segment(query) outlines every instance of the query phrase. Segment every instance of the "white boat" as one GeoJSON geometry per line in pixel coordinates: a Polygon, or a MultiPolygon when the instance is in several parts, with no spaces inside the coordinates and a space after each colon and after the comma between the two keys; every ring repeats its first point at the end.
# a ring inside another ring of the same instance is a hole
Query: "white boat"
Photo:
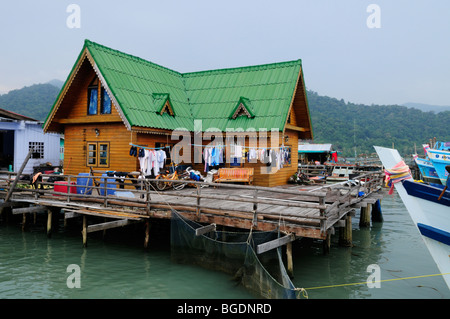
{"type": "MultiPolygon", "coordinates": [[[[409,213],[412,219],[423,239],[430,253],[438,267],[443,277],[450,290],[450,191],[443,191],[442,188],[430,186],[426,184],[414,182],[410,175],[399,179],[393,184],[409,213]],[[438,200],[440,194],[444,195],[438,200]]],[[[385,169],[390,170],[403,161],[397,150],[383,147],[374,146],[375,149],[385,169]]]]}

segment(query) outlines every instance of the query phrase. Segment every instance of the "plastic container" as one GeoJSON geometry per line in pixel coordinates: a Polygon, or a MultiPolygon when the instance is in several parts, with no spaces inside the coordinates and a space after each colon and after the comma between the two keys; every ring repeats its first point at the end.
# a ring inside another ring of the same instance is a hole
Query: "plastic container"
{"type": "Polygon", "coordinates": [[[68,182],[64,181],[55,181],[54,192],[68,193],[68,189],[70,189],[70,193],[72,194],[76,194],[77,191],[76,182],[71,182],[71,185],[75,185],[73,186],[68,187],[68,182]]]}
{"type": "MultiPolygon", "coordinates": [[[[107,174],[102,174],[103,179],[102,177],[99,187],[100,187],[99,192],[100,190],[100,195],[104,195],[105,191],[104,189],[105,177],[107,177],[107,174]]],[[[109,188],[116,188],[116,180],[114,179],[106,179],[106,187],[109,188]]],[[[115,194],[115,190],[113,189],[107,189],[106,192],[107,195],[113,195],[115,194]]]]}
{"type": "Polygon", "coordinates": [[[92,193],[93,179],[85,176],[90,176],[90,174],[88,173],[79,173],[78,175],[77,182],[76,182],[78,186],[77,188],[77,192],[78,194],[82,194],[91,195],[92,193]]]}

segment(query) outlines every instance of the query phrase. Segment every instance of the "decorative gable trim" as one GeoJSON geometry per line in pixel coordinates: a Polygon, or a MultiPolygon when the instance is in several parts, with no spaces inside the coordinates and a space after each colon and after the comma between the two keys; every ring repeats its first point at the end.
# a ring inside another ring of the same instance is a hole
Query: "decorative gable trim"
{"type": "Polygon", "coordinates": [[[165,112],[171,116],[175,116],[175,113],[173,109],[172,104],[170,100],[170,94],[168,93],[153,93],[152,95],[155,101],[157,113],[162,116],[165,112]]]}
{"type": "Polygon", "coordinates": [[[240,98],[232,113],[230,117],[231,119],[235,119],[240,116],[246,116],[247,118],[251,118],[255,117],[255,115],[251,107],[251,105],[250,100],[244,97],[240,97],[240,98]]]}

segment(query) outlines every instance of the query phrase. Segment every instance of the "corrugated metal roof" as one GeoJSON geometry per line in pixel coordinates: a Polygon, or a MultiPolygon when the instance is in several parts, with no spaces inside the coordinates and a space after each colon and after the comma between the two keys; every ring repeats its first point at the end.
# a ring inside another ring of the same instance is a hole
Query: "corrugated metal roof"
{"type": "Polygon", "coordinates": [[[301,153],[316,153],[327,152],[331,152],[332,144],[299,144],[298,147],[298,152],[301,153]]]}
{"type": "Polygon", "coordinates": [[[194,119],[203,119],[202,130],[214,127],[224,131],[228,128],[246,130],[250,128],[258,129],[262,128],[283,130],[301,67],[301,60],[244,67],[187,73],[183,74],[142,59],[87,40],[84,45],[94,60],[96,65],[118,103],[130,126],[149,127],[173,130],[179,128],[185,128],[192,132],[194,119]],[[230,119],[230,115],[242,96],[247,100],[255,117],[239,116],[235,119],[230,119]],[[175,116],[157,114],[161,107],[161,102],[156,97],[161,93],[170,94],[170,100],[175,116]]]}

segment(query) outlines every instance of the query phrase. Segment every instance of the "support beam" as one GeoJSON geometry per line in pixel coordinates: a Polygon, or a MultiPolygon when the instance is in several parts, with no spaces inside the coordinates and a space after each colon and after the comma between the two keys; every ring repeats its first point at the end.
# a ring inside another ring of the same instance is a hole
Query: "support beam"
{"type": "Polygon", "coordinates": [[[108,222],[92,225],[87,226],[87,233],[89,233],[104,230],[112,228],[121,227],[128,225],[134,222],[134,221],[126,219],[122,219],[124,220],[120,220],[108,222]]]}
{"type": "Polygon", "coordinates": [[[196,229],[196,233],[195,231],[196,236],[199,236],[216,230],[216,224],[212,224],[210,225],[204,226],[196,229]]]}
{"type": "Polygon", "coordinates": [[[294,234],[289,234],[285,236],[265,243],[264,243],[257,246],[257,254],[260,254],[279,247],[295,240],[296,238],[294,234]]]}
{"type": "Polygon", "coordinates": [[[325,240],[324,238],[322,245],[323,243],[323,253],[324,255],[328,255],[330,253],[331,245],[331,233],[329,232],[328,231],[325,240]]]}
{"type": "Polygon", "coordinates": [[[381,199],[378,199],[375,203],[372,208],[372,222],[383,222],[383,218],[381,208],[381,199]]]}
{"type": "Polygon", "coordinates": [[[144,244],[144,248],[148,248],[149,240],[149,236],[150,224],[148,220],[145,223],[145,235],[144,244]]]}
{"type": "Polygon", "coordinates": [[[367,206],[365,207],[361,207],[360,216],[359,227],[370,227],[371,213],[371,204],[367,204],[367,206]]]}
{"type": "Polygon", "coordinates": [[[292,246],[292,242],[288,242],[286,245],[286,249],[287,265],[287,272],[289,276],[292,279],[294,277],[293,266],[293,261],[292,246]]]}
{"type": "Polygon", "coordinates": [[[344,227],[340,228],[339,229],[339,245],[342,246],[347,247],[351,247],[352,245],[352,218],[351,214],[347,214],[345,217],[345,223],[344,227]]]}
{"type": "Polygon", "coordinates": [[[52,227],[52,210],[49,209],[48,211],[47,226],[47,237],[49,238],[51,237],[52,227]]]}
{"type": "Polygon", "coordinates": [[[87,247],[87,216],[85,215],[83,215],[83,224],[82,233],[83,243],[83,247],[87,247]]]}
{"type": "Polygon", "coordinates": [[[18,208],[12,209],[12,214],[19,214],[28,213],[45,212],[49,209],[47,207],[38,205],[39,206],[33,206],[18,208]]]}

